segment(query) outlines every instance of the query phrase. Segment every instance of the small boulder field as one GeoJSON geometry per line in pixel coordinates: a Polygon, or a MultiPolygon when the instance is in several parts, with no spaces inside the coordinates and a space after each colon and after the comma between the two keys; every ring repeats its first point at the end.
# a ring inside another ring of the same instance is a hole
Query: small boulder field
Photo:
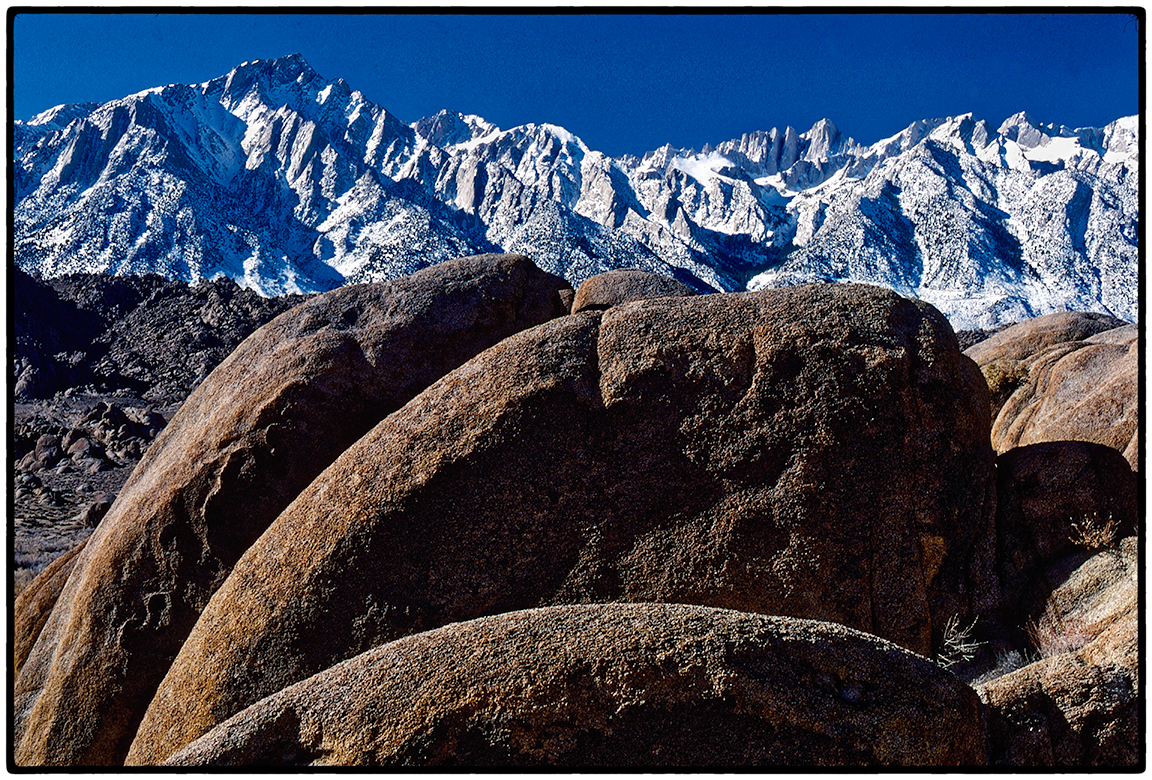
{"type": "Polygon", "coordinates": [[[1014,325],[966,348],[934,307],[873,286],[818,283],[753,293],[700,295],[677,281],[634,270],[610,271],[573,288],[520,255],[485,255],[448,261],[392,282],[348,286],[308,298],[254,330],[165,418],[120,419],[107,403],[74,435],[29,444],[23,474],[64,458],[81,464],[140,440],[139,460],[117,493],[99,496],[85,516],[91,534],[46,566],[17,596],[14,625],[14,764],[25,767],[493,767],[1142,767],[1138,640],[1139,517],[1137,327],[1099,314],[1061,313],[1014,325]]]}

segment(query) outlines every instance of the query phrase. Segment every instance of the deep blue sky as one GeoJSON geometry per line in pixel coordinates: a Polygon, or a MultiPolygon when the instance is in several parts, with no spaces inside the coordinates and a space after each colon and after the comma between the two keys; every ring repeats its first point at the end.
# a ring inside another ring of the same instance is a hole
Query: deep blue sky
{"type": "Polygon", "coordinates": [[[792,125],[803,131],[824,116],[863,144],[895,134],[916,119],[972,112],[996,126],[1012,113],[1025,109],[1041,122],[1094,127],[1139,111],[1139,23],[1128,14],[1022,14],[773,14],[753,15],[524,15],[162,14],[20,14],[11,23],[13,118],[22,119],[60,103],[109,100],[168,83],[198,83],[226,73],[241,62],[300,52],[324,78],[341,78],[407,123],[444,108],[481,115],[504,129],[528,122],[549,122],[565,126],[592,147],[613,155],[643,152],[667,143],[699,149],[755,130],[792,125]]]}

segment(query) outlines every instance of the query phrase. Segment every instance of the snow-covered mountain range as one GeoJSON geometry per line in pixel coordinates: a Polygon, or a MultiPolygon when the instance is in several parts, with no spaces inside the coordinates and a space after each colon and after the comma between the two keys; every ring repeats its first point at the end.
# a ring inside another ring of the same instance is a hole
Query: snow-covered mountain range
{"type": "Polygon", "coordinates": [[[192,281],[225,275],[265,295],[326,290],[343,284],[398,277],[451,257],[485,251],[522,252],[574,284],[611,267],[638,267],[673,276],[704,290],[738,291],[818,280],[875,283],[927,300],[942,310],[957,328],[986,327],[1064,309],[1091,310],[1137,320],[1138,117],[1125,117],[1099,129],[1043,125],[1022,112],[994,127],[969,115],[917,121],[897,135],[865,147],[824,119],[808,130],[759,131],[699,151],[664,147],[640,156],[608,157],[556,125],[532,124],[503,130],[479,117],[446,112],[407,125],[343,82],[320,77],[299,55],[242,64],[230,73],[199,85],[166,85],[107,103],[60,106],[14,125],[15,262],[42,278],[77,272],[152,273],[192,281]]]}

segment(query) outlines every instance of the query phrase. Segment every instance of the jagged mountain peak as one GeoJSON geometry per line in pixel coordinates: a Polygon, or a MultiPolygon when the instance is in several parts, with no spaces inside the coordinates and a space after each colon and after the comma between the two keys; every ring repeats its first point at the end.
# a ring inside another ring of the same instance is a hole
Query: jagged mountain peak
{"type": "Polygon", "coordinates": [[[195,86],[203,95],[246,123],[264,122],[260,115],[294,116],[321,125],[346,126],[350,128],[367,125],[368,129],[350,130],[355,135],[362,135],[374,125],[387,124],[386,137],[408,136],[410,142],[413,135],[412,130],[354,89],[342,78],[326,79],[314,70],[300,53],[282,57],[246,62],[223,75],[195,86]]]}
{"type": "Polygon", "coordinates": [[[1021,111],[1006,119],[997,130],[998,134],[1018,143],[1022,148],[1029,149],[1043,145],[1053,138],[1079,138],[1091,145],[1092,136],[1100,132],[1095,128],[1082,128],[1072,129],[1061,125],[1039,123],[1029,112],[1021,111]]]}
{"type": "Polygon", "coordinates": [[[79,118],[86,117],[102,104],[95,102],[85,102],[83,103],[58,105],[39,113],[22,123],[27,126],[40,127],[49,127],[53,129],[62,128],[79,118]]]}
{"type": "Polygon", "coordinates": [[[813,124],[811,128],[799,136],[802,140],[807,142],[808,146],[803,155],[807,159],[813,160],[824,159],[833,155],[853,151],[859,146],[854,140],[843,136],[841,132],[830,119],[822,118],[813,124]]]}
{"type": "Polygon", "coordinates": [[[948,122],[950,117],[923,119],[913,122],[896,135],[884,139],[871,145],[868,154],[873,157],[882,159],[908,150],[920,143],[939,127],[948,122]]]}
{"type": "Polygon", "coordinates": [[[822,118],[813,123],[810,129],[803,134],[809,137],[813,137],[820,134],[838,135],[839,131],[835,124],[829,118],[822,118]]]}
{"type": "Polygon", "coordinates": [[[35,115],[25,122],[17,120],[12,122],[13,136],[13,152],[16,157],[21,156],[28,148],[47,136],[65,131],[74,122],[83,121],[103,104],[93,102],[58,105],[35,115]]]}
{"type": "Polygon", "coordinates": [[[254,107],[267,107],[273,109],[283,106],[299,113],[307,112],[309,104],[324,103],[320,96],[324,90],[337,90],[345,100],[353,94],[342,80],[330,82],[322,78],[300,54],[293,54],[278,58],[245,62],[225,74],[200,85],[204,94],[214,97],[229,110],[242,117],[254,107]]]}
{"type": "Polygon", "coordinates": [[[977,154],[996,138],[997,134],[986,121],[975,119],[972,111],[958,115],[931,121],[936,124],[927,134],[927,138],[940,142],[953,144],[963,148],[971,154],[977,154]]]}
{"type": "Polygon", "coordinates": [[[1132,134],[1138,133],[1139,129],[1140,119],[1139,115],[1131,115],[1133,116],[1122,117],[1108,124],[1105,129],[1111,129],[1122,130],[1132,134]]]}
{"type": "Polygon", "coordinates": [[[645,153],[642,159],[645,161],[663,159],[669,159],[673,157],[687,155],[692,151],[675,147],[667,143],[662,146],[645,153]]]}
{"type": "Polygon", "coordinates": [[[967,327],[1074,306],[1134,318],[1138,212],[1138,117],[1122,118],[1101,129],[1041,125],[1022,111],[996,130],[970,113],[913,122],[892,137],[864,148],[824,117],[802,133],[792,126],[752,132],[698,151],[666,145],[640,156],[607,157],[562,126],[542,121],[504,130],[476,115],[444,111],[405,125],[340,79],[322,78],[300,54],[249,62],[203,84],[160,87],[109,103],[58,107],[14,126],[15,260],[20,267],[48,277],[78,271],[160,274],[192,281],[224,275],[265,294],[328,289],[344,283],[393,278],[454,255],[491,251],[524,252],[574,284],[611,267],[638,266],[726,291],[816,279],[883,284],[926,299],[967,327]]]}
{"type": "Polygon", "coordinates": [[[551,157],[546,150],[553,149],[562,150],[568,162],[575,162],[590,150],[581,139],[562,126],[549,123],[528,123],[504,130],[477,116],[442,112],[436,116],[411,124],[416,135],[432,143],[431,138],[442,135],[439,146],[458,154],[479,154],[486,148],[515,167],[521,159],[526,160],[539,153],[544,157],[551,157]]]}
{"type": "Polygon", "coordinates": [[[554,139],[560,143],[572,145],[587,152],[588,148],[578,136],[560,125],[544,122],[546,123],[529,123],[513,129],[540,138],[547,138],[554,139]]]}
{"type": "Polygon", "coordinates": [[[1035,128],[1038,124],[1034,117],[1028,111],[1020,111],[1005,119],[998,128],[998,132],[1003,135],[1007,135],[1013,128],[1026,127],[1035,128]]]}
{"type": "Polygon", "coordinates": [[[1138,160],[1139,152],[1139,140],[1140,118],[1137,114],[1129,117],[1123,117],[1108,124],[1103,130],[1103,148],[1106,154],[1116,155],[1120,159],[1126,159],[1134,164],[1138,160]]]}
{"type": "Polygon", "coordinates": [[[249,73],[265,75],[285,81],[294,81],[301,78],[308,80],[319,76],[301,53],[292,53],[281,57],[260,59],[243,62],[231,71],[229,75],[236,75],[249,73]]]}
{"type": "Polygon", "coordinates": [[[409,125],[420,138],[435,146],[446,147],[468,142],[478,138],[501,132],[500,128],[477,115],[445,110],[441,110],[437,114],[422,118],[409,125]]]}

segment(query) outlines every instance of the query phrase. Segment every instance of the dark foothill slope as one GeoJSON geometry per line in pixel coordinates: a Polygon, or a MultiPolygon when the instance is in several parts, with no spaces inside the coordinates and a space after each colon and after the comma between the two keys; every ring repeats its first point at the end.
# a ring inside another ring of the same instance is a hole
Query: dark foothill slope
{"type": "Polygon", "coordinates": [[[76,274],[41,282],[14,268],[16,342],[14,369],[14,393],[21,398],[47,398],[67,390],[90,385],[95,391],[130,391],[158,404],[182,401],[204,377],[253,331],[276,316],[306,299],[302,296],[264,298],[224,277],[193,286],[153,275],[119,277],[96,274],[76,274]]]}
{"type": "Polygon", "coordinates": [[[933,653],[946,622],[991,601],[993,483],[986,387],[975,365],[960,354],[950,326],[933,308],[877,288],[849,285],[813,285],[759,293],[646,300],[566,317],[511,337],[447,375],[350,447],[289,506],[244,556],[205,609],[149,707],[128,761],[154,764],[257,700],[380,643],[455,621],[540,605],[614,600],[689,603],[834,621],[880,635],[923,654],[933,653]]]}
{"type": "Polygon", "coordinates": [[[83,364],[81,357],[99,332],[102,323],[97,315],[80,309],[73,302],[61,299],[53,289],[15,267],[11,270],[13,326],[13,358],[11,379],[13,392],[16,396],[33,397],[49,397],[55,392],[91,381],[91,369],[83,364]]]}
{"type": "Polygon", "coordinates": [[[250,336],[194,391],[148,451],[87,544],[15,682],[16,759],[19,764],[120,764],[152,694],[204,605],[242,553],[305,485],[358,437],[437,378],[501,339],[563,312],[557,292],[568,283],[541,271],[523,256],[486,256],[449,261],[394,282],[346,287],[315,297],[282,315],[250,336]]]}

